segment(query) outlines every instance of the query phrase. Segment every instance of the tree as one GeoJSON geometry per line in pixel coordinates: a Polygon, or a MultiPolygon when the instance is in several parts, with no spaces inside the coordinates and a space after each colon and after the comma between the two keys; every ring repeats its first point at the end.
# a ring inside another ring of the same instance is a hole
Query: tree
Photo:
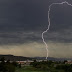
{"type": "Polygon", "coordinates": [[[19,68],[21,68],[21,62],[19,65],[19,68]]]}
{"type": "Polygon", "coordinates": [[[16,63],[14,62],[15,63],[10,63],[10,60],[7,60],[7,62],[5,62],[5,58],[3,56],[1,59],[0,68],[0,72],[15,72],[16,63]]]}
{"type": "Polygon", "coordinates": [[[9,65],[5,65],[6,71],[4,72],[15,72],[15,66],[12,64],[7,64],[9,65]]]}
{"type": "Polygon", "coordinates": [[[64,62],[64,65],[67,61],[68,60],[64,60],[63,64],[64,62]]]}
{"type": "Polygon", "coordinates": [[[13,65],[17,67],[18,65],[18,63],[14,61],[15,62],[12,62],[13,65]]]}

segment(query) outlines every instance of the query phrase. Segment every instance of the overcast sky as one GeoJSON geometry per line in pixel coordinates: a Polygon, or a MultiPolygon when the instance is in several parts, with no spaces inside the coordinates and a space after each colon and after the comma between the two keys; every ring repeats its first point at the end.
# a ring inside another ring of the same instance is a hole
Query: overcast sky
{"type": "MultiPolygon", "coordinates": [[[[33,57],[36,56],[42,56],[40,57],[46,56],[46,51],[44,43],[42,41],[41,35],[43,31],[47,29],[48,23],[48,8],[50,4],[54,2],[55,3],[59,3],[65,0],[8,0],[0,0],[0,54],[11,54],[21,56],[33,57]]],[[[68,4],[64,4],[62,5],[53,5],[51,8],[50,15],[51,23],[50,30],[46,33],[44,35],[45,40],[49,47],[49,57],[72,57],[72,7],[67,5],[68,4]]],[[[68,2],[72,4],[72,2],[71,0],[67,0],[68,2]]]]}

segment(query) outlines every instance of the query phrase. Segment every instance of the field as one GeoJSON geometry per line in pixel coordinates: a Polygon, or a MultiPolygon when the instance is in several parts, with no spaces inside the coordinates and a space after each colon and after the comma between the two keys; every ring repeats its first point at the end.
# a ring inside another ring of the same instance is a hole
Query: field
{"type": "Polygon", "coordinates": [[[47,72],[49,71],[45,71],[37,70],[37,69],[30,66],[29,67],[27,66],[28,67],[16,68],[16,71],[14,72],[47,72]]]}
{"type": "MultiPolygon", "coordinates": [[[[17,68],[15,72],[49,72],[51,71],[47,71],[37,70],[36,68],[29,66],[30,67],[26,66],[28,67],[17,68]]],[[[65,72],[62,70],[53,70],[50,72],[65,72]]]]}

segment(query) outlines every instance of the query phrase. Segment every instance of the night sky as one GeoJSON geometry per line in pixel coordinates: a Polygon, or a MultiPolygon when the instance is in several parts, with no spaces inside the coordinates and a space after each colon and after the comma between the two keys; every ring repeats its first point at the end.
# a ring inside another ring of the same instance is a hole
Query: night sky
{"type": "MultiPolygon", "coordinates": [[[[50,4],[54,2],[55,3],[59,3],[66,0],[1,0],[0,1],[0,54],[11,54],[19,56],[23,56],[32,57],[37,56],[37,57],[41,56],[42,57],[46,56],[46,51],[44,43],[43,44],[41,36],[42,32],[46,30],[48,25],[48,8],[50,4]]],[[[50,15],[51,23],[50,30],[46,33],[44,35],[45,40],[48,45],[49,53],[49,57],[72,57],[72,7],[67,5],[68,4],[65,4],[61,5],[53,5],[51,8],[50,15]]],[[[72,3],[72,1],[71,0],[67,0],[71,5],[72,3]]]]}

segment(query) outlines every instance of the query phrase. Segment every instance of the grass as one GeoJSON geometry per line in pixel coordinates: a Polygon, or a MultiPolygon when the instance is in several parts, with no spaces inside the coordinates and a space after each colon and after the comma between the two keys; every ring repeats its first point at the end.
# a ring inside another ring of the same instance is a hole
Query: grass
{"type": "MultiPolygon", "coordinates": [[[[30,66],[26,66],[21,68],[16,68],[16,71],[14,72],[49,72],[47,71],[43,71],[33,67],[30,66]]],[[[51,72],[65,72],[63,70],[59,70],[51,69],[51,72]]]]}
{"type": "Polygon", "coordinates": [[[25,67],[19,68],[16,68],[16,72],[47,72],[49,71],[45,71],[37,70],[36,68],[29,66],[25,67]]]}

